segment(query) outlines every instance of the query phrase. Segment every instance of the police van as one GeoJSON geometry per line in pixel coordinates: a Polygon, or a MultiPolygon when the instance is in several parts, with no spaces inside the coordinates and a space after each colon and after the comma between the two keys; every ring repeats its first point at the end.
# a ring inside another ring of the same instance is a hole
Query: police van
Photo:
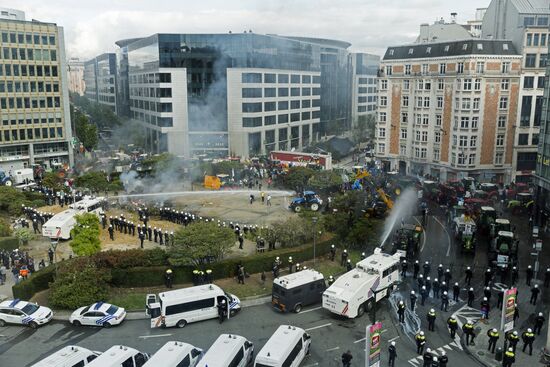
{"type": "Polygon", "coordinates": [[[143,367],[156,367],[160,366],[167,367],[195,367],[203,354],[203,349],[197,348],[190,344],[176,341],[169,341],[162,347],[147,361],[143,367]]]}
{"type": "Polygon", "coordinates": [[[298,367],[309,353],[311,341],[311,336],[300,328],[288,325],[281,325],[270,338],[257,355],[255,362],[254,367],[298,367]]]}
{"type": "Polygon", "coordinates": [[[92,361],[96,359],[100,354],[99,352],[95,352],[78,346],[67,346],[54,353],[41,361],[31,366],[32,367],[80,367],[88,365],[92,361]]]}
{"type": "Polygon", "coordinates": [[[79,215],[87,213],[95,213],[98,217],[103,213],[104,197],[98,197],[96,198],[88,196],[83,196],[85,197],[81,200],[69,205],[69,209],[63,211],[55,215],[46,222],[42,227],[42,235],[54,239],[61,239],[66,240],[71,237],[71,231],[76,224],[76,215],[79,215]]]}
{"type": "Polygon", "coordinates": [[[390,295],[400,281],[400,257],[399,253],[392,255],[382,253],[380,248],[375,248],[374,254],[357,263],[356,267],[338,278],[330,287],[326,289],[323,295],[323,307],[333,313],[349,318],[361,317],[365,312],[370,310],[376,303],[385,297],[390,295]]]}
{"type": "Polygon", "coordinates": [[[149,358],[149,355],[132,348],[120,345],[115,345],[103,353],[86,366],[91,367],[143,367],[149,358]]]}
{"type": "Polygon", "coordinates": [[[254,354],[254,344],[241,336],[229,334],[221,334],[212,345],[197,365],[197,367],[244,367],[252,365],[254,354]]]}
{"type": "Polygon", "coordinates": [[[176,326],[180,328],[184,327],[189,323],[218,317],[218,305],[224,303],[228,307],[227,318],[231,317],[240,310],[240,300],[234,295],[224,292],[219,286],[212,284],[208,284],[175,290],[161,293],[159,295],[149,294],[146,297],[146,305],[147,311],[151,318],[151,328],[160,327],[171,327],[176,326]]]}
{"type": "Polygon", "coordinates": [[[283,312],[293,311],[299,313],[304,306],[322,302],[322,295],[326,288],[325,280],[323,274],[311,269],[307,269],[301,271],[276,278],[273,282],[272,293],[272,304],[274,308],[283,312]]]}
{"type": "Polygon", "coordinates": [[[32,303],[17,299],[13,300],[7,300],[0,303],[0,328],[8,324],[16,324],[29,326],[34,329],[39,327],[41,325],[48,323],[53,318],[53,314],[52,310],[46,307],[37,305],[36,303],[32,303]]]}

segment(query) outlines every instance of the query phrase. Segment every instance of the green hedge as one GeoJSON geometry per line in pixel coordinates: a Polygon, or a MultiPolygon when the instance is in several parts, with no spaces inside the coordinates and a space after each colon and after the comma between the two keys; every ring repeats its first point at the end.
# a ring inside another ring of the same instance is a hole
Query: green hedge
{"type": "MultiPolygon", "coordinates": [[[[227,259],[207,267],[212,269],[214,279],[226,278],[235,276],[237,264],[242,264],[246,272],[251,274],[263,271],[270,272],[275,257],[280,256],[285,264],[290,255],[296,264],[313,258],[313,248],[311,244],[298,247],[280,249],[262,253],[247,257],[227,259]]],[[[126,268],[115,268],[107,267],[106,271],[111,271],[112,278],[111,286],[124,288],[157,286],[164,284],[164,274],[167,268],[173,269],[174,280],[176,284],[188,283],[192,281],[192,266],[164,266],[137,266],[126,268]]],[[[54,281],[55,266],[50,266],[33,274],[27,279],[12,287],[15,298],[26,300],[30,299],[35,293],[48,289],[49,283],[54,281]]],[[[320,257],[330,252],[330,246],[334,241],[330,240],[316,244],[316,256],[320,257]]],[[[102,261],[113,254],[107,253],[100,255],[102,261]]],[[[162,256],[158,256],[157,261],[161,261],[162,256]]],[[[150,252],[150,256],[156,252],[150,252]]]]}
{"type": "Polygon", "coordinates": [[[18,239],[15,237],[4,237],[0,238],[0,249],[11,251],[17,249],[19,246],[18,239]]]}
{"type": "Polygon", "coordinates": [[[18,299],[28,300],[34,296],[38,292],[48,289],[50,282],[53,282],[55,273],[55,266],[49,266],[34,273],[26,280],[24,280],[17,284],[12,287],[14,298],[20,298],[18,299]]]}

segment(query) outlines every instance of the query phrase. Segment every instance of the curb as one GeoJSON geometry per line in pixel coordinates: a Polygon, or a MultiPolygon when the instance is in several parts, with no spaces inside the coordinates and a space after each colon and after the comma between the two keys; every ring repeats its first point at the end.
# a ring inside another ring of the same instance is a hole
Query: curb
{"type": "MultiPolygon", "coordinates": [[[[243,308],[255,306],[271,302],[271,296],[260,295],[260,296],[249,297],[241,301],[241,307],[243,308]]],[[[151,318],[145,314],[145,309],[141,310],[129,311],[127,313],[126,320],[145,320],[151,318]]],[[[70,317],[72,313],[66,311],[62,311],[56,312],[54,309],[54,314],[52,320],[59,321],[63,321],[68,322],[70,317]]]]}
{"type": "MultiPolygon", "coordinates": [[[[471,346],[467,346],[464,341],[463,335],[464,337],[464,335],[463,332],[460,338],[460,342],[465,352],[469,355],[473,357],[473,359],[481,365],[487,367],[498,367],[502,365],[502,362],[499,362],[495,360],[494,363],[489,363],[485,360],[481,358],[478,354],[471,350],[471,346]]],[[[475,338],[480,337],[480,333],[478,333],[475,338]]]]}

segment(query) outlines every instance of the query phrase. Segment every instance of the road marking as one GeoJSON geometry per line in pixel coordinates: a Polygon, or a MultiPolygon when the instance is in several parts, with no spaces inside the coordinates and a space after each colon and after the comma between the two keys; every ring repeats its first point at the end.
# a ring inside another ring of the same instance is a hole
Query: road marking
{"type": "Polygon", "coordinates": [[[335,347],[333,348],[327,349],[325,350],[326,352],[338,350],[341,348],[339,347],[335,347]]]}
{"type": "MultiPolygon", "coordinates": [[[[422,237],[422,244],[419,252],[422,252],[425,246],[426,242],[426,238],[427,238],[426,234],[426,230],[424,229],[422,237]]],[[[422,228],[424,228],[419,220],[414,216],[413,217],[422,228]]]]}
{"type": "Polygon", "coordinates": [[[332,325],[332,323],[328,323],[326,324],[325,324],[309,328],[304,329],[305,331],[309,331],[325,327],[332,325]]]}
{"type": "Polygon", "coordinates": [[[396,340],[400,338],[400,336],[397,336],[391,339],[389,339],[390,344],[391,342],[396,340]]]}
{"type": "MultiPolygon", "coordinates": [[[[445,349],[452,351],[453,349],[452,347],[461,351],[463,351],[458,334],[456,334],[454,340],[448,344],[444,345],[441,347],[433,348],[432,353],[435,357],[445,352],[446,354],[445,349]]],[[[408,363],[412,365],[412,366],[419,367],[423,362],[423,356],[418,356],[408,360],[408,363]]]]}
{"type": "Polygon", "coordinates": [[[165,337],[173,335],[171,334],[159,334],[157,335],[149,335],[139,336],[139,338],[145,339],[152,338],[165,337]]]}
{"type": "Polygon", "coordinates": [[[354,341],[354,344],[357,343],[361,342],[366,340],[366,338],[364,338],[354,341]]]}
{"type": "Polygon", "coordinates": [[[304,366],[305,367],[307,367],[318,366],[319,364],[320,363],[316,362],[315,363],[304,366]]]}
{"type": "Polygon", "coordinates": [[[448,246],[447,250],[446,257],[449,257],[451,248],[451,237],[448,232],[445,226],[441,223],[437,217],[433,216],[433,217],[436,221],[444,230],[447,235],[448,242],[448,246]]]}
{"type": "Polygon", "coordinates": [[[322,309],[322,306],[317,307],[312,309],[310,309],[303,311],[299,312],[301,313],[306,313],[318,310],[318,309],[322,309]]]}

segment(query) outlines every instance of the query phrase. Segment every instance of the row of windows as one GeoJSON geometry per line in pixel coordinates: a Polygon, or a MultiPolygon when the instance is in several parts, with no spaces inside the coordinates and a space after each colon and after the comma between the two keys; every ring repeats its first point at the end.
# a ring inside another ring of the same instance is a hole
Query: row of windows
{"type": "Polygon", "coordinates": [[[543,47],[547,45],[548,34],[546,33],[527,33],[526,36],[526,41],[525,45],[528,46],[543,46],[543,47]]]}
{"type": "Polygon", "coordinates": [[[364,85],[365,84],[374,84],[376,83],[376,79],[374,78],[370,78],[360,77],[358,80],[358,84],[364,85]]]}
{"type": "Polygon", "coordinates": [[[301,83],[304,84],[320,84],[320,76],[312,75],[305,75],[291,74],[289,79],[289,74],[259,73],[243,73],[241,76],[241,83],[262,83],[262,79],[264,83],[290,83],[297,84],[301,83]]]}
{"type": "Polygon", "coordinates": [[[366,106],[358,106],[357,108],[357,112],[361,113],[365,112],[369,112],[374,111],[376,110],[376,106],[370,105],[366,106]]]}
{"type": "Polygon", "coordinates": [[[58,123],[58,124],[62,122],[62,118],[58,116],[59,117],[46,116],[46,114],[42,114],[38,117],[40,114],[35,113],[36,117],[30,118],[17,118],[14,114],[14,116],[10,115],[2,117],[2,126],[14,125],[35,124],[51,124],[58,123]]]}
{"type": "MultiPolygon", "coordinates": [[[[523,81],[523,88],[526,89],[531,89],[535,88],[535,77],[533,76],[525,76],[523,81]]],[[[543,89],[545,85],[545,76],[538,76],[537,81],[536,88],[539,89],[543,89]]]]}
{"type": "MultiPolygon", "coordinates": [[[[525,145],[529,145],[529,135],[531,134],[525,133],[518,135],[518,145],[525,146],[525,145]]],[[[531,145],[538,145],[539,141],[539,134],[537,133],[533,133],[531,136],[531,145]]]]}
{"type": "MultiPolygon", "coordinates": [[[[151,98],[172,98],[172,88],[158,88],[152,87],[150,88],[130,88],[130,96],[144,97],[151,98]]],[[[114,94],[114,89],[113,92],[114,94]]]]}
{"type": "Polygon", "coordinates": [[[3,31],[1,35],[2,42],[3,44],[8,43],[31,44],[36,45],[55,45],[56,43],[55,35],[48,35],[33,33],[27,33],[17,32],[19,33],[3,31]]]}
{"type": "Polygon", "coordinates": [[[151,73],[147,74],[131,75],[130,78],[130,83],[135,84],[142,84],[171,83],[171,73],[151,73]]]}
{"type": "Polygon", "coordinates": [[[359,87],[358,90],[358,94],[372,94],[376,93],[376,87],[359,87]]]}
{"type": "Polygon", "coordinates": [[[59,93],[59,85],[57,81],[52,83],[48,82],[36,81],[0,81],[0,93],[45,93],[59,93]]]}
{"type": "Polygon", "coordinates": [[[207,299],[172,305],[166,307],[165,314],[166,316],[198,310],[208,308],[214,307],[215,303],[215,298],[208,298],[207,299]]]}
{"type": "Polygon", "coordinates": [[[246,103],[242,103],[242,113],[250,113],[267,112],[279,110],[279,111],[286,110],[290,109],[311,108],[320,107],[320,99],[316,99],[312,100],[298,100],[271,102],[263,102],[246,103]]]}
{"type": "MultiPolygon", "coordinates": [[[[511,69],[511,61],[502,61],[500,64],[500,73],[509,73],[511,69]]],[[[436,73],[443,75],[447,74],[448,63],[440,63],[436,65],[437,69],[436,73]]],[[[485,67],[486,65],[484,61],[477,61],[475,65],[475,73],[481,74],[485,72],[485,67]]],[[[451,71],[459,74],[463,74],[465,70],[465,62],[458,62],[454,71],[451,71]]],[[[421,74],[426,75],[430,74],[430,64],[421,64],[421,74]]],[[[412,65],[407,63],[404,67],[403,75],[412,75],[412,65]]],[[[393,71],[394,65],[386,65],[385,70],[386,75],[390,76],[393,75],[393,71]]],[[[478,46],[482,46],[482,44],[478,44],[478,46]]]]}
{"type": "MultiPolygon", "coordinates": [[[[289,88],[263,88],[263,97],[285,97],[289,96],[289,88]]],[[[320,95],[320,88],[290,88],[290,96],[303,96],[320,95]]],[[[262,98],[262,88],[242,88],[242,98],[262,98]]]]}
{"type": "Polygon", "coordinates": [[[3,47],[0,55],[4,60],[39,61],[57,61],[57,54],[56,50],[48,50],[24,48],[13,48],[3,47]]]}
{"type": "Polygon", "coordinates": [[[286,123],[293,122],[307,121],[313,119],[320,119],[320,111],[311,111],[313,112],[306,111],[308,112],[286,114],[265,116],[263,117],[242,117],[242,126],[246,128],[250,128],[273,125],[277,123],[282,124],[286,123]]]}
{"type": "Polygon", "coordinates": [[[168,102],[153,102],[141,100],[134,99],[130,99],[130,106],[136,108],[142,109],[150,111],[161,112],[173,112],[172,103],[168,102]]]}
{"type": "Polygon", "coordinates": [[[541,54],[529,53],[525,55],[525,59],[524,66],[526,68],[534,68],[539,67],[540,68],[544,68],[547,66],[548,58],[548,54],[541,54]],[[538,57],[538,67],[537,65],[537,55],[538,57]]]}
{"type": "Polygon", "coordinates": [[[32,65],[6,64],[4,65],[0,64],[0,75],[19,77],[20,76],[24,76],[51,77],[58,77],[58,66],[40,65],[32,65]]]}
{"type": "Polygon", "coordinates": [[[3,130],[0,136],[0,141],[7,142],[12,142],[29,140],[42,139],[63,138],[63,128],[59,127],[55,128],[51,127],[49,128],[38,128],[3,130]]]}
{"type": "Polygon", "coordinates": [[[43,108],[59,108],[61,103],[60,102],[60,97],[16,97],[18,98],[11,97],[7,98],[3,97],[0,100],[0,109],[4,110],[9,109],[16,109],[43,108]]]}
{"type": "MultiPolygon", "coordinates": [[[[358,103],[373,103],[377,101],[377,97],[375,96],[359,96],[358,99],[358,103]]],[[[385,98],[387,98],[386,96],[385,98]]]]}
{"type": "Polygon", "coordinates": [[[546,16],[538,15],[537,17],[533,16],[525,16],[523,20],[525,21],[523,22],[525,27],[537,25],[538,26],[548,27],[549,23],[549,18],[546,16]]]}
{"type": "Polygon", "coordinates": [[[131,111],[132,117],[133,118],[147,123],[150,124],[161,127],[173,127],[173,118],[171,117],[160,117],[138,111],[131,111]]]}

